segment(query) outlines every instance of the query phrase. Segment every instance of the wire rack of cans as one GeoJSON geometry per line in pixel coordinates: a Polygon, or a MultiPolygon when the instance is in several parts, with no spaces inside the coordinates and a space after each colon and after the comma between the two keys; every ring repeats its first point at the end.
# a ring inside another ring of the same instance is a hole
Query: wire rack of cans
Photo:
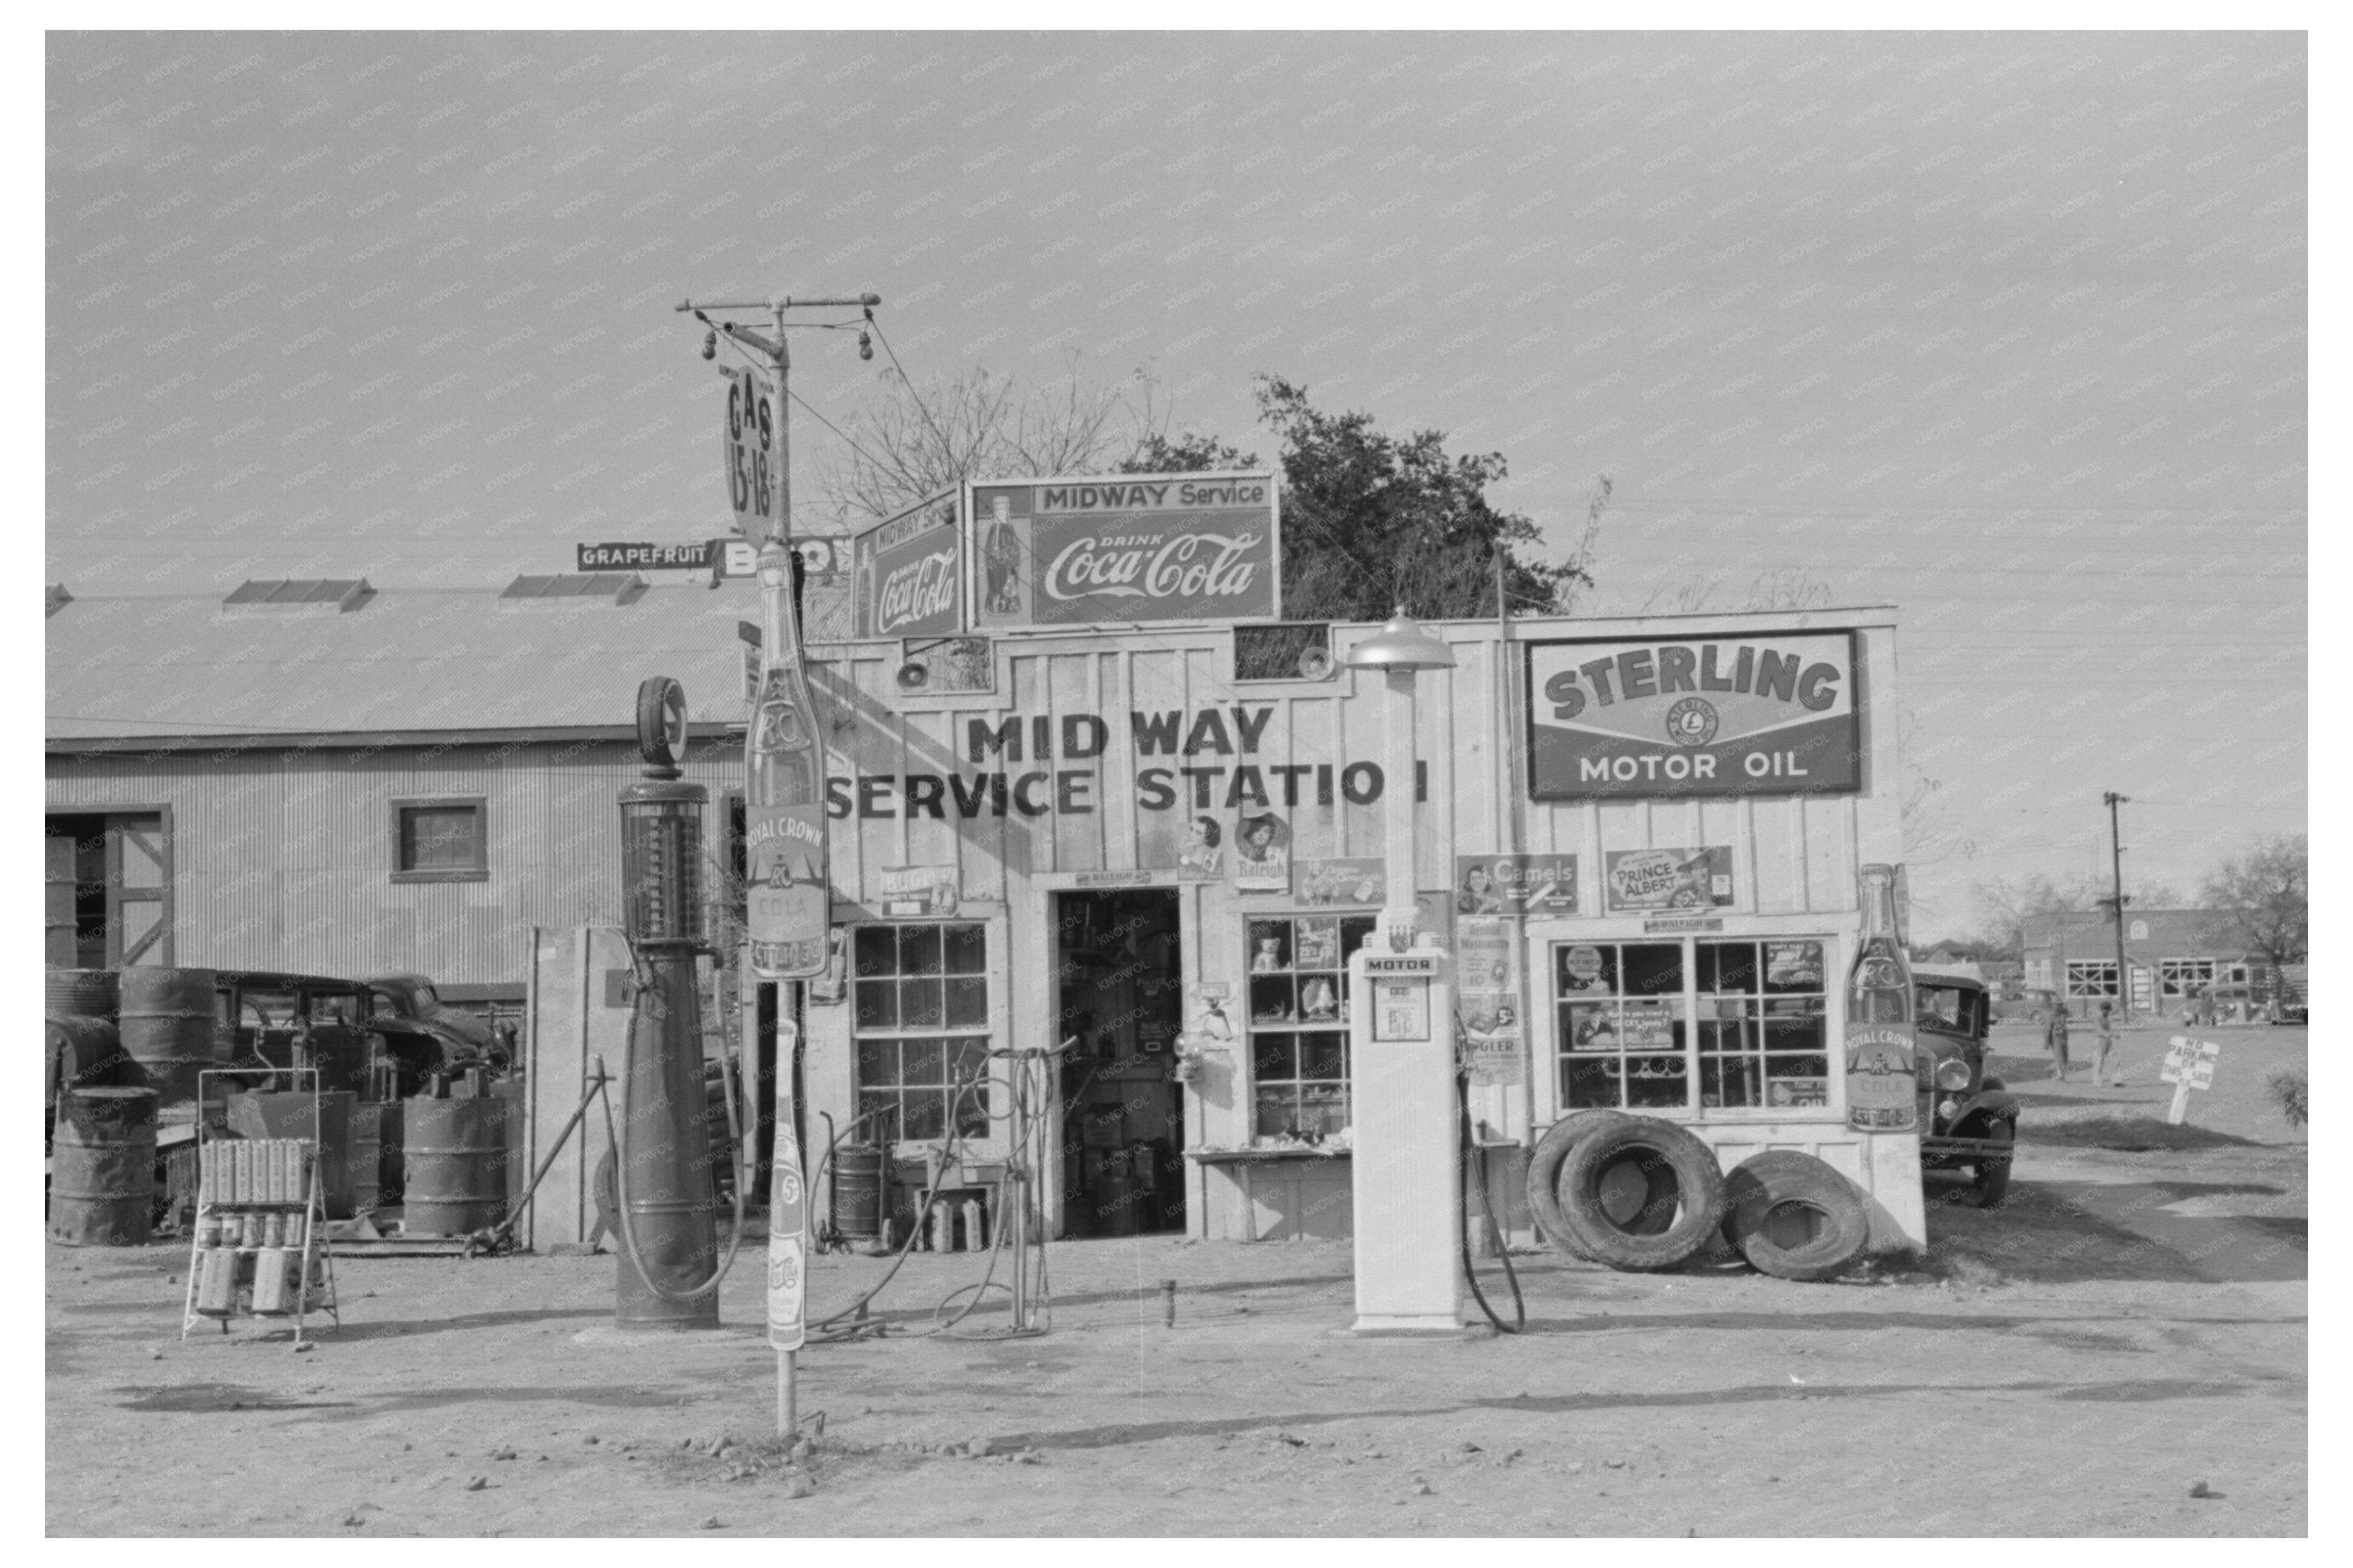
{"type": "Polygon", "coordinates": [[[206,1110],[254,1076],[247,1072],[199,1074],[197,1132],[198,1196],[184,1314],[182,1340],[202,1320],[216,1319],[225,1334],[235,1318],[291,1319],[295,1345],[301,1345],[309,1314],[323,1310],[340,1327],[331,1256],[324,1245],[324,1206],[320,1168],[319,1082],[315,1068],[270,1069],[269,1078],[286,1081],[311,1099],[310,1137],[235,1137],[213,1128],[206,1110]]]}

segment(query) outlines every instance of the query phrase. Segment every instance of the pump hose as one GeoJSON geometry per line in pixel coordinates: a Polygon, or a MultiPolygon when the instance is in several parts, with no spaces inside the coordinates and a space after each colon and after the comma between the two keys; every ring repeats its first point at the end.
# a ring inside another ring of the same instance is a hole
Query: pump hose
{"type": "MultiPolygon", "coordinates": [[[[881,1279],[837,1311],[810,1322],[810,1330],[828,1330],[871,1301],[894,1277],[924,1230],[919,1215],[881,1279]]],[[[942,1154],[944,1160],[960,1145],[963,1137],[956,1131],[957,1113],[965,1097],[985,1074],[985,1068],[983,1074],[959,1081],[947,1108],[942,1154]]],[[[855,1338],[880,1329],[880,1324],[864,1324],[829,1334],[811,1336],[818,1342],[828,1342],[855,1338]]],[[[844,1134],[874,1113],[870,1111],[844,1128],[844,1134]]],[[[829,1146],[826,1160],[830,1160],[832,1150],[829,1146]]],[[[821,1175],[825,1167],[822,1161],[818,1170],[821,1175]]]]}
{"type": "MultiPolygon", "coordinates": [[[[657,1298],[675,1303],[689,1302],[715,1292],[735,1261],[744,1230],[746,1183],[738,1178],[733,1183],[733,1224],[728,1246],[709,1281],[680,1293],[661,1285],[643,1265],[631,1225],[627,1183],[629,1162],[625,1147],[615,1128],[609,1096],[600,1097],[615,1160],[615,1197],[617,1228],[626,1254],[639,1280],[657,1298]]],[[[633,1080],[634,1060],[645,1000],[651,991],[652,969],[631,941],[629,948],[636,984],[629,1027],[625,1037],[622,1082],[625,1095],[633,1080]]],[[[743,1135],[733,1092],[725,1096],[731,1141],[740,1150],[743,1135]]]]}
{"type": "Polygon", "coordinates": [[[1457,1086],[1461,1145],[1466,1161],[1472,1166],[1483,1212],[1492,1235],[1495,1235],[1514,1304],[1515,1322],[1507,1326],[1498,1316],[1482,1290],[1472,1261],[1467,1232],[1462,1235],[1461,1252],[1464,1275],[1475,1299],[1490,1322],[1501,1333],[1524,1333],[1526,1321],[1525,1300],[1501,1227],[1497,1223],[1486,1175],[1483,1153],[1474,1143],[1467,1097],[1468,1078],[1466,1074],[1457,1074],[1457,1086]]]}

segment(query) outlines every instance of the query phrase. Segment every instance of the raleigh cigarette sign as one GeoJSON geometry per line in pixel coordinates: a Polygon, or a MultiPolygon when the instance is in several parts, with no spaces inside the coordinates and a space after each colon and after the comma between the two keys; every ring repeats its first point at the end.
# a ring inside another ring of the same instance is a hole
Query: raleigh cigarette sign
{"type": "Polygon", "coordinates": [[[938,494],[858,535],[852,543],[856,636],[862,638],[948,637],[964,630],[962,612],[963,567],[961,536],[955,524],[955,493],[938,494]]]}
{"type": "Polygon", "coordinates": [[[1246,620],[1278,615],[1279,534],[1275,481],[1265,473],[1119,476],[972,485],[969,522],[976,625],[983,629],[1028,625],[1246,620]]]}
{"type": "Polygon", "coordinates": [[[1860,788],[1860,736],[1854,693],[1854,643],[1851,631],[1620,641],[1561,641],[1529,644],[1530,798],[1541,800],[1853,791],[1860,788]]]}

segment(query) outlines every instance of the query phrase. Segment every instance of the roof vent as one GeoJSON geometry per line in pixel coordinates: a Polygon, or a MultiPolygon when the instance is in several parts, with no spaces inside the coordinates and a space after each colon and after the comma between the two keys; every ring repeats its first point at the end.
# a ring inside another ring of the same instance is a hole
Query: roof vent
{"type": "Polygon", "coordinates": [[[331,606],[341,613],[358,609],[374,597],[375,590],[364,579],[248,579],[223,601],[226,607],[269,606],[274,608],[331,606]]]}
{"type": "Polygon", "coordinates": [[[589,573],[586,574],[527,575],[516,577],[499,596],[503,600],[575,602],[589,599],[609,599],[617,605],[630,605],[646,592],[649,585],[642,576],[633,573],[589,573]]]}
{"type": "Polygon", "coordinates": [[[49,586],[47,591],[45,617],[53,617],[66,605],[73,602],[74,598],[61,581],[49,586]]]}

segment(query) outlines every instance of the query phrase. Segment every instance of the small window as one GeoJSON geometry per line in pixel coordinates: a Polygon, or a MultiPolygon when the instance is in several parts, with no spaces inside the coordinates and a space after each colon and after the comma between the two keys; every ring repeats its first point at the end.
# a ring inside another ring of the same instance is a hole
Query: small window
{"type": "Polygon", "coordinates": [[[2066,965],[2066,995],[2071,998],[2116,997],[2119,993],[2116,962],[2111,960],[2069,960],[2066,965]]]}
{"type": "Polygon", "coordinates": [[[1240,681],[1323,679],[1332,672],[1328,623],[1275,623],[1237,626],[1234,632],[1235,677],[1240,681]]]}
{"type": "Polygon", "coordinates": [[[1252,917],[1246,925],[1249,953],[1249,1026],[1254,1093],[1253,1135],[1261,1141],[1319,1143],[1350,1127],[1347,958],[1370,937],[1376,921],[1369,916],[1252,917]]]}
{"type": "Polygon", "coordinates": [[[880,1127],[895,1139],[932,1139],[943,1137],[952,1114],[958,1135],[977,1139],[989,1135],[989,971],[985,925],[924,924],[860,926],[854,932],[855,973],[853,1019],[859,1114],[874,1118],[860,1135],[870,1139],[880,1127]]]}
{"type": "Polygon", "coordinates": [[[486,800],[475,799],[395,801],[395,861],[393,881],[399,882],[488,880],[486,800]]]}

